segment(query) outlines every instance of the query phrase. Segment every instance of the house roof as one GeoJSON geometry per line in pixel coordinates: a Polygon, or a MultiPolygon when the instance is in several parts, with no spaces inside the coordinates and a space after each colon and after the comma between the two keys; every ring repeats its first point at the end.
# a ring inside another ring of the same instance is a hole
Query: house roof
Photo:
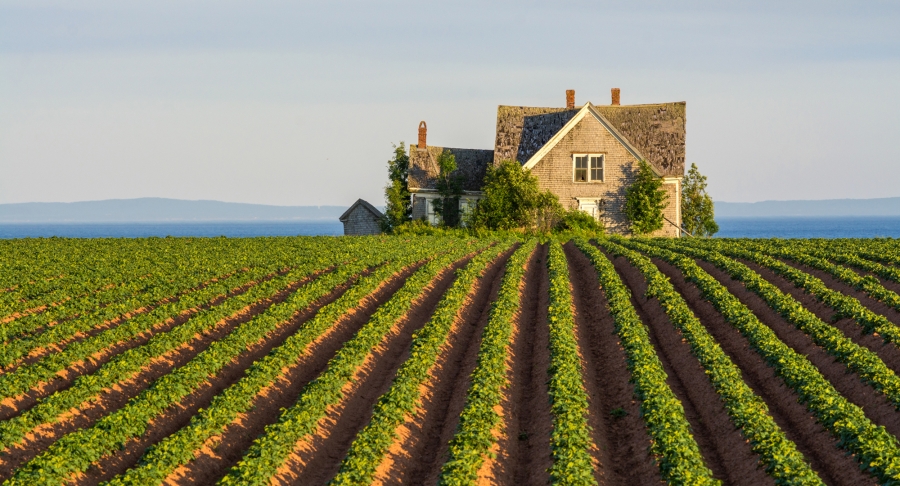
{"type": "Polygon", "coordinates": [[[452,148],[432,146],[428,146],[423,150],[414,145],[410,149],[410,160],[408,186],[412,189],[435,189],[439,170],[437,163],[438,158],[444,150],[450,151],[455,157],[457,165],[457,173],[461,175],[463,190],[468,191],[481,191],[487,167],[493,163],[494,157],[494,151],[490,150],[452,148]]]}
{"type": "MultiPolygon", "coordinates": [[[[673,102],[647,105],[592,105],[593,109],[598,113],[642,155],[663,176],[684,176],[686,102],[673,102]]],[[[527,107],[502,105],[498,107],[494,163],[510,159],[524,163],[530,159],[573,118],[578,114],[581,109],[569,109],[561,107],[527,107]]]]}
{"type": "Polygon", "coordinates": [[[359,199],[353,204],[339,217],[339,221],[344,222],[348,220],[349,216],[352,212],[358,208],[362,208],[369,211],[372,215],[379,219],[384,218],[384,214],[372,205],[363,199],[359,199]]]}

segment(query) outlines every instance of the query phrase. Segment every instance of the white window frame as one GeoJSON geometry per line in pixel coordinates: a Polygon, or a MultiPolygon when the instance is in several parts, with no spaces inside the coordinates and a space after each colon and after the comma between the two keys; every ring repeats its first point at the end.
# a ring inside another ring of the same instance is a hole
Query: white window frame
{"type": "Polygon", "coordinates": [[[572,179],[573,183],[583,184],[596,183],[601,183],[605,182],[605,177],[606,173],[605,166],[605,154],[597,153],[572,153],[572,179]],[[580,157],[585,157],[587,160],[587,166],[585,170],[587,171],[587,181],[580,181],[576,180],[576,160],[580,157]],[[593,170],[591,166],[591,158],[600,157],[600,163],[601,179],[593,179],[591,171],[593,170]]]}

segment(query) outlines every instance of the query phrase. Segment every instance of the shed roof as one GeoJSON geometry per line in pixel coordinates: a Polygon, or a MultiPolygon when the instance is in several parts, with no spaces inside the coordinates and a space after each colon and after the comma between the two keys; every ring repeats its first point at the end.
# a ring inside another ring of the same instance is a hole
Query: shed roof
{"type": "Polygon", "coordinates": [[[408,186],[412,189],[435,189],[439,170],[437,163],[437,159],[443,151],[447,150],[454,155],[457,165],[457,173],[462,176],[462,185],[464,191],[481,191],[487,168],[494,161],[494,151],[490,150],[454,148],[431,146],[421,149],[414,145],[410,149],[410,160],[408,186]]]}
{"type": "Polygon", "coordinates": [[[359,199],[354,203],[339,217],[339,221],[343,222],[347,221],[351,213],[358,209],[358,208],[369,211],[372,215],[379,219],[384,218],[384,214],[382,213],[375,207],[363,199],[359,199]]]}
{"type": "MultiPolygon", "coordinates": [[[[667,103],[639,105],[593,105],[594,109],[606,119],[621,134],[664,176],[684,176],[686,102],[667,103]]],[[[569,109],[562,107],[529,107],[500,105],[498,109],[495,147],[493,163],[497,164],[503,160],[516,160],[524,164],[579,112],[581,108],[569,109]]]]}

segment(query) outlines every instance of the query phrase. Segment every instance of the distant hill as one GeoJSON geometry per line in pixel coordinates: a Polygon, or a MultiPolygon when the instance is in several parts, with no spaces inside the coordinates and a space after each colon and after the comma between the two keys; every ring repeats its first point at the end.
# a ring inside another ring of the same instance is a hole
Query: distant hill
{"type": "Polygon", "coordinates": [[[900,216],[900,197],[893,198],[861,199],[798,200],[776,201],[765,201],[749,203],[715,202],[715,218],[800,217],[835,217],[858,216],[900,216]]]}
{"type": "Polygon", "coordinates": [[[184,200],[160,198],[137,198],[65,203],[28,203],[0,204],[0,223],[34,223],[89,222],[105,223],[118,222],[164,222],[233,221],[335,221],[350,206],[280,206],[224,202],[208,200],[184,200]]]}

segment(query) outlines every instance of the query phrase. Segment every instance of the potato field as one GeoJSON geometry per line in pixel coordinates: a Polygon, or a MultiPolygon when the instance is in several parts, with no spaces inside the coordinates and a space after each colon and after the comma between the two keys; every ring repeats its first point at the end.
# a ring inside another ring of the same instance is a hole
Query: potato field
{"type": "Polygon", "coordinates": [[[29,239],[0,241],[0,479],[5,485],[92,484],[507,485],[900,484],[900,240],[778,240],[577,238],[570,240],[380,236],[268,238],[29,239]]]}

